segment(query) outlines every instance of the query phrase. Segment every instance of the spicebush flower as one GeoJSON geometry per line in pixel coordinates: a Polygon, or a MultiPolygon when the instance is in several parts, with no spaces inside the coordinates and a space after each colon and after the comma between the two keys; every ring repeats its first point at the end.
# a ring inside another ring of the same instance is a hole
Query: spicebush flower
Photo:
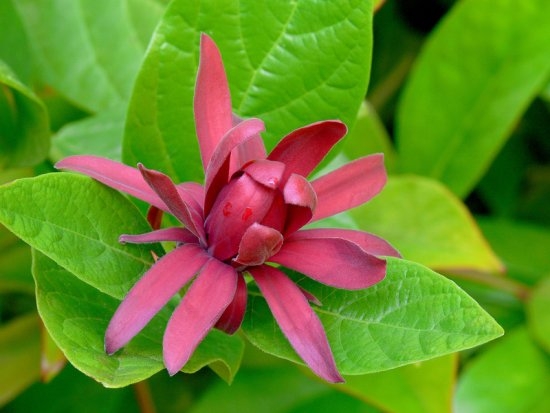
{"type": "Polygon", "coordinates": [[[296,285],[272,263],[298,271],[323,284],[344,289],[363,289],[381,281],[385,276],[386,262],[377,256],[399,255],[386,241],[365,232],[343,229],[299,229],[307,224],[365,203],[381,190],[387,180],[381,154],[361,158],[311,182],[305,179],[346,132],[346,125],[336,120],[318,122],[296,130],[282,139],[268,156],[259,133],[265,129],[260,119],[241,120],[232,114],[229,90],[221,56],[212,38],[201,35],[200,58],[194,101],[195,123],[205,175],[204,186],[190,182],[174,184],[168,176],[139,164],[137,169],[103,158],[92,156],[72,156],[59,161],[55,167],[81,172],[107,185],[151,204],[148,217],[154,231],[145,234],[120,236],[120,241],[134,243],[176,242],[176,248],[157,260],[128,293],[116,311],[108,326],[105,337],[106,352],[112,354],[127,344],[183,286],[191,284],[168,322],[163,339],[164,364],[172,376],[185,365],[198,345],[214,326],[232,335],[240,326],[246,310],[247,288],[244,274],[249,274],[260,289],[282,331],[303,361],[319,376],[330,382],[344,381],[338,371],[322,325],[308,301],[320,304],[314,296],[296,285]],[[182,223],[183,227],[160,228],[161,212],[169,212],[182,223]]]}

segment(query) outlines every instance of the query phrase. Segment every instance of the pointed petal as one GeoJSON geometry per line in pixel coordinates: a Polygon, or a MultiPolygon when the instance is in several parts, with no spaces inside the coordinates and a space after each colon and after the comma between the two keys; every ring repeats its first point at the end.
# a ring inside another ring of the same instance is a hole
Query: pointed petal
{"type": "Polygon", "coordinates": [[[386,270],[386,262],[364,251],[357,245],[347,240],[338,238],[300,239],[295,239],[291,237],[285,241],[279,252],[270,258],[271,261],[302,273],[317,281],[330,286],[349,290],[366,288],[380,281],[384,278],[386,270]]]}
{"type": "Polygon", "coordinates": [[[104,158],[93,156],[76,155],[65,158],[55,164],[56,169],[66,169],[79,172],[91,177],[108,186],[131,195],[165,211],[168,210],[167,206],[149,186],[144,179],[138,169],[104,158]]]}
{"type": "Polygon", "coordinates": [[[352,208],[363,204],[380,192],[386,182],[387,178],[382,154],[376,154],[358,159],[346,165],[313,181],[312,185],[317,195],[318,200],[317,207],[313,215],[312,222],[352,208]]]}
{"type": "Polygon", "coordinates": [[[354,243],[367,253],[378,256],[392,256],[400,258],[399,252],[383,239],[375,235],[362,231],[346,229],[326,228],[320,228],[318,229],[308,229],[299,231],[291,235],[288,239],[296,240],[303,239],[330,238],[336,238],[345,239],[354,243]]]}
{"type": "Polygon", "coordinates": [[[346,125],[337,120],[331,120],[314,123],[298,129],[292,132],[280,141],[270,154],[267,159],[282,162],[288,166],[284,177],[284,181],[293,173],[307,177],[320,162],[335,144],[346,134],[347,130],[346,125]]]}
{"type": "Polygon", "coordinates": [[[266,158],[267,155],[263,141],[259,133],[239,145],[231,152],[229,174],[231,176],[249,162],[266,158]]]}
{"type": "Polygon", "coordinates": [[[167,241],[171,241],[183,243],[198,243],[198,238],[185,228],[174,227],[151,231],[151,232],[136,235],[124,234],[119,237],[119,242],[124,243],[154,243],[167,241]]]}
{"type": "Polygon", "coordinates": [[[157,230],[160,229],[162,222],[163,215],[164,211],[154,206],[152,206],[148,209],[146,217],[148,222],[153,230],[157,230]]]}
{"type": "Polygon", "coordinates": [[[155,263],[132,288],[117,309],[108,326],[105,337],[105,348],[107,353],[112,354],[128,343],[151,319],[199,270],[207,262],[209,257],[202,248],[192,244],[187,244],[172,251],[155,263]]]}
{"type": "Polygon", "coordinates": [[[307,299],[298,287],[280,271],[272,267],[264,265],[257,267],[252,267],[250,271],[282,331],[298,354],[311,369],[320,377],[330,382],[343,382],[343,378],[339,374],[323,327],[319,319],[309,305],[307,299]]]}
{"type": "Polygon", "coordinates": [[[239,273],[236,292],[232,302],[231,302],[217,322],[215,327],[229,334],[234,334],[240,327],[244,318],[247,302],[247,287],[243,275],[239,273]]]}
{"type": "Polygon", "coordinates": [[[250,139],[264,129],[264,125],[261,120],[252,118],[244,121],[237,125],[226,134],[215,149],[211,157],[210,163],[206,169],[205,182],[205,190],[206,192],[204,204],[204,214],[208,215],[217,195],[223,186],[227,184],[230,178],[229,173],[230,158],[231,152],[236,146],[250,139]]]}
{"type": "Polygon", "coordinates": [[[184,182],[176,185],[178,192],[183,199],[187,197],[191,197],[195,202],[195,206],[198,210],[202,211],[203,207],[204,197],[205,192],[203,186],[197,183],[193,182],[184,182]]]}
{"type": "Polygon", "coordinates": [[[215,259],[210,259],[195,280],[172,315],[167,325],[163,340],[164,361],[170,375],[176,374],[187,362],[197,346],[216,323],[235,296],[237,285],[237,272],[231,267],[215,259]]]}
{"type": "Polygon", "coordinates": [[[285,226],[285,237],[299,229],[311,220],[317,203],[317,197],[310,183],[302,175],[292,174],[288,179],[283,190],[285,204],[287,204],[287,218],[285,226]]]}
{"type": "Polygon", "coordinates": [[[196,130],[202,158],[203,168],[205,171],[215,149],[222,138],[233,126],[233,119],[230,94],[227,79],[220,52],[213,40],[208,35],[202,34],[200,45],[200,59],[197,77],[194,100],[194,110],[196,130]]]}
{"type": "Polygon", "coordinates": [[[206,237],[204,231],[204,226],[202,216],[198,211],[200,208],[192,196],[181,197],[186,195],[186,191],[181,187],[180,192],[169,177],[157,171],[148,169],[139,164],[138,167],[146,181],[164,202],[168,206],[169,210],[178,220],[184,224],[186,228],[199,238],[199,240],[206,246],[206,237]]]}
{"type": "Polygon", "coordinates": [[[235,262],[245,266],[250,266],[261,265],[273,255],[279,251],[283,243],[283,235],[278,231],[272,228],[264,226],[254,222],[246,231],[241,239],[237,256],[234,260],[235,262]]]}

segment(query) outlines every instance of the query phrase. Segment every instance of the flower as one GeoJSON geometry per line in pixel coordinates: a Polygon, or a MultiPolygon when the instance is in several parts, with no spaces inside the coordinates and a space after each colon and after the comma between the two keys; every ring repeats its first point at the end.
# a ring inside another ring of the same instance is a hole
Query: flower
{"type": "Polygon", "coordinates": [[[232,335],[240,326],[246,310],[247,286],[244,274],[249,274],[261,291],[282,331],[303,361],[320,377],[330,382],[344,381],[337,369],[323,326],[308,302],[320,304],[314,296],[293,283],[286,274],[270,263],[290,268],[326,285],[346,289],[363,289],[380,281],[385,277],[386,261],[378,256],[399,255],[386,241],[365,232],[345,229],[299,229],[307,224],[365,203],[381,190],[387,180],[381,154],[361,158],[310,182],[306,178],[330,150],[346,133],[346,125],[336,120],[319,122],[297,129],[282,139],[267,157],[260,135],[265,125],[258,119],[242,120],[233,115],[227,81],[220,53],[212,39],[202,34],[194,104],[196,128],[205,175],[204,186],[190,182],[174,184],[168,176],[139,164],[137,169],[104,158],[92,156],[72,156],[59,161],[55,167],[83,173],[107,185],[151,204],[148,217],[154,231],[138,235],[121,235],[120,242],[145,243],[176,241],[176,247],[158,260],[130,290],[112,317],[105,334],[105,349],[110,355],[125,346],[182,287],[191,284],[168,322],[163,339],[164,363],[171,376],[183,367],[209,330],[216,327],[232,335]],[[169,212],[182,223],[183,227],[160,228],[161,212],[169,212]]]}

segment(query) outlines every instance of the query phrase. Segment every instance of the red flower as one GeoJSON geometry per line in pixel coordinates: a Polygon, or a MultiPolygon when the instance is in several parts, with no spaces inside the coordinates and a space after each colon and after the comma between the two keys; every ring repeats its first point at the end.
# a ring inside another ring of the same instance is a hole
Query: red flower
{"type": "Polygon", "coordinates": [[[110,355],[126,345],[179,290],[191,281],[190,286],[168,322],[163,339],[164,362],[170,374],[174,374],[182,368],[210,329],[216,327],[232,334],[238,329],[244,317],[247,298],[247,285],[243,274],[250,274],[262,293],[281,329],[298,354],[316,374],[330,382],[342,382],[321,322],[307,301],[319,302],[309,293],[302,290],[272,263],[293,269],[327,285],[345,289],[363,289],[380,281],[385,277],[386,263],[379,255],[399,255],[386,241],[365,232],[341,229],[298,229],[307,224],[365,203],[381,190],[387,180],[381,154],[361,158],[309,183],[306,178],[330,150],[346,133],[346,125],[336,120],[319,122],[296,130],[281,140],[268,157],[259,134],[265,127],[260,119],[240,120],[232,114],[229,90],[221,57],[215,43],[205,34],[201,39],[200,60],[194,102],[196,127],[205,174],[205,186],[190,182],[176,185],[166,175],[139,165],[137,169],[109,160],[92,156],[71,156],[59,162],[57,168],[78,171],[151,204],[148,216],[154,230],[148,234],[120,236],[121,242],[145,243],[165,241],[177,241],[177,247],[158,260],[131,289],[112,318],[105,334],[105,349],[110,355]],[[169,212],[182,223],[183,227],[159,229],[161,211],[169,212]]]}

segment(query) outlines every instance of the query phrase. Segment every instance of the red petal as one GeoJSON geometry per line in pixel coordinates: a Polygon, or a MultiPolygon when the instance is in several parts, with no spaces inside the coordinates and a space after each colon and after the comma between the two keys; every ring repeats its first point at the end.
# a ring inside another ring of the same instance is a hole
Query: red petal
{"type": "Polygon", "coordinates": [[[209,36],[202,33],[200,47],[200,59],[195,90],[194,105],[195,123],[204,171],[206,170],[213,152],[224,135],[232,128],[233,124],[231,101],[227,79],[220,53],[215,43],[209,36]]]}
{"type": "Polygon", "coordinates": [[[319,319],[309,305],[307,300],[300,289],[280,271],[272,267],[264,265],[251,268],[249,270],[266,300],[274,316],[282,331],[298,354],[311,369],[320,377],[330,382],[343,382],[343,378],[339,374],[323,327],[319,319]]]}
{"type": "Polygon", "coordinates": [[[267,227],[257,223],[253,223],[246,231],[241,239],[237,256],[234,261],[245,266],[250,266],[261,265],[273,255],[279,251],[283,243],[283,237],[281,233],[273,228],[267,227]]]}
{"type": "Polygon", "coordinates": [[[300,272],[324,284],[339,288],[352,290],[366,288],[380,281],[384,278],[386,270],[386,262],[364,251],[356,244],[347,240],[338,238],[300,239],[295,239],[291,237],[285,241],[279,253],[270,258],[271,261],[300,272]]]}
{"type": "Polygon", "coordinates": [[[247,228],[255,222],[262,222],[272,204],[276,192],[256,182],[248,174],[244,174],[238,178],[231,181],[220,193],[211,211],[206,220],[205,225],[208,235],[209,253],[222,261],[235,256],[238,252],[240,241],[247,228]]]}
{"type": "Polygon", "coordinates": [[[287,204],[287,217],[285,227],[285,237],[299,229],[311,220],[314,211],[316,207],[317,199],[316,195],[310,183],[301,175],[293,174],[288,178],[283,191],[285,203],[287,204]]]}
{"type": "Polygon", "coordinates": [[[157,171],[147,169],[140,164],[138,167],[146,181],[165,203],[168,207],[170,212],[181,222],[185,225],[186,228],[199,238],[203,245],[206,245],[206,237],[204,231],[203,217],[200,213],[200,207],[192,196],[187,194],[186,190],[183,188],[178,189],[169,177],[157,171]]]}
{"type": "Polygon", "coordinates": [[[160,229],[162,222],[163,215],[164,211],[154,206],[152,206],[148,209],[147,214],[147,220],[153,230],[157,230],[160,229]]]}
{"type": "Polygon", "coordinates": [[[252,118],[244,121],[238,124],[225,135],[213,153],[210,162],[206,168],[205,185],[206,194],[204,204],[204,212],[207,216],[221,188],[229,182],[229,168],[231,151],[237,146],[257,135],[260,131],[264,130],[264,125],[261,120],[252,118]]]}
{"type": "Polygon", "coordinates": [[[242,170],[257,182],[271,189],[276,189],[279,187],[285,169],[285,165],[279,162],[266,160],[258,160],[250,163],[242,170]]]}
{"type": "Polygon", "coordinates": [[[382,154],[374,154],[357,160],[347,164],[336,170],[313,181],[312,185],[317,195],[318,200],[317,207],[313,215],[312,222],[327,217],[363,204],[379,193],[385,184],[387,179],[386,172],[384,166],[382,154]]]}
{"type": "Polygon", "coordinates": [[[76,155],[65,158],[56,163],[55,167],[59,169],[66,169],[79,172],[91,177],[108,186],[131,195],[165,211],[168,210],[167,206],[149,186],[144,179],[138,169],[104,158],[93,156],[76,155]]]}
{"type": "Polygon", "coordinates": [[[265,159],[267,155],[263,141],[259,133],[253,136],[248,140],[239,145],[231,152],[230,163],[229,176],[231,176],[246,164],[251,161],[265,159]]]}
{"type": "Polygon", "coordinates": [[[346,126],[342,122],[335,120],[331,120],[314,123],[298,129],[292,132],[280,141],[266,159],[283,162],[287,167],[284,178],[285,181],[292,173],[295,173],[307,177],[320,162],[335,144],[346,134],[347,130],[346,126]]]}
{"type": "Polygon", "coordinates": [[[392,256],[400,258],[401,257],[398,251],[393,248],[387,241],[375,235],[365,232],[356,230],[329,228],[320,228],[318,229],[309,229],[299,231],[291,235],[288,239],[296,240],[303,239],[330,238],[336,238],[348,240],[356,244],[367,253],[378,256],[392,256]]]}
{"type": "Polygon", "coordinates": [[[177,373],[187,362],[197,346],[216,323],[235,296],[237,285],[237,272],[231,267],[212,258],[204,267],[193,283],[172,315],[165,331],[163,342],[164,361],[170,375],[177,373]]]}
{"type": "Polygon", "coordinates": [[[198,243],[198,239],[188,229],[177,227],[172,227],[153,231],[143,234],[134,235],[124,234],[119,237],[119,242],[124,243],[154,243],[168,241],[187,243],[198,243]]]}
{"type": "Polygon", "coordinates": [[[133,287],[124,299],[113,316],[106,331],[105,340],[105,348],[107,353],[112,354],[128,343],[151,319],[199,270],[210,258],[201,247],[191,244],[177,248],[163,257],[153,265],[133,287]]]}
{"type": "Polygon", "coordinates": [[[217,322],[215,327],[229,334],[233,334],[238,330],[242,323],[245,313],[247,302],[247,287],[243,275],[239,273],[236,292],[232,302],[231,302],[217,322]]]}

